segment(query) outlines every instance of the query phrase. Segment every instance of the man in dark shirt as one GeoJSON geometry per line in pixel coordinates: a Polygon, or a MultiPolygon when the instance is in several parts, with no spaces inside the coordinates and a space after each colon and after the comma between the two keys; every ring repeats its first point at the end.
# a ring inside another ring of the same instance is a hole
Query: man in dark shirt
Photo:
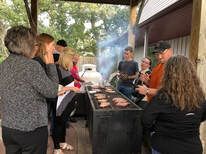
{"type": "Polygon", "coordinates": [[[130,99],[131,99],[132,95],[134,92],[133,80],[137,77],[138,73],[138,63],[133,60],[133,49],[132,47],[128,47],[124,49],[124,60],[122,61],[120,61],[118,68],[119,73],[118,75],[119,79],[117,85],[117,89],[123,94],[130,99]]]}

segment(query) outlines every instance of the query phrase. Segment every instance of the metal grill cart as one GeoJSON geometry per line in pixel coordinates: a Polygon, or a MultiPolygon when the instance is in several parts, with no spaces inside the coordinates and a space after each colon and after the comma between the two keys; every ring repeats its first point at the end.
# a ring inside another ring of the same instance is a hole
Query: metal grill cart
{"type": "Polygon", "coordinates": [[[86,89],[88,96],[89,102],[89,107],[88,124],[90,136],[92,142],[92,146],[93,154],[136,154],[140,152],[141,148],[142,129],[140,117],[142,112],[142,109],[132,102],[119,93],[115,91],[114,93],[108,93],[104,88],[100,88],[99,92],[95,92],[91,86],[87,86],[86,89]],[[95,93],[101,93],[105,94],[110,105],[105,108],[100,108],[98,101],[95,96],[95,93]],[[129,103],[129,105],[125,107],[119,107],[112,103],[112,99],[116,97],[120,97],[126,99],[129,103]]]}

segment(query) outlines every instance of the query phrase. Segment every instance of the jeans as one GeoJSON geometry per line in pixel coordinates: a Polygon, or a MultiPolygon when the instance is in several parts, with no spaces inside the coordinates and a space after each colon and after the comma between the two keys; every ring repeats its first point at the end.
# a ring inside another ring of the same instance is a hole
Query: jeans
{"type": "Polygon", "coordinates": [[[130,99],[132,98],[132,94],[136,91],[134,91],[134,87],[131,85],[132,86],[119,85],[118,84],[117,90],[123,94],[130,99]]]}
{"type": "Polygon", "coordinates": [[[152,154],[161,154],[161,153],[152,148],[152,154]]]}

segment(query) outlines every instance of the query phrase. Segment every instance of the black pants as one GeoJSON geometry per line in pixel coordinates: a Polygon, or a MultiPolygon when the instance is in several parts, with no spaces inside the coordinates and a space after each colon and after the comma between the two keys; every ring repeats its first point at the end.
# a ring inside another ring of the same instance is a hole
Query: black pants
{"type": "Polygon", "coordinates": [[[52,124],[51,128],[52,126],[52,138],[54,143],[54,147],[55,149],[59,149],[60,147],[59,143],[61,143],[65,142],[66,130],[66,125],[71,112],[74,110],[75,107],[76,95],[67,106],[65,110],[63,112],[61,116],[56,116],[56,104],[57,103],[53,104],[53,111],[52,124]]]}
{"type": "Polygon", "coordinates": [[[48,137],[48,130],[46,125],[45,127],[41,127],[34,130],[35,131],[26,132],[8,128],[6,127],[2,127],[2,134],[3,140],[6,150],[6,154],[46,154],[47,149],[48,137]]]}

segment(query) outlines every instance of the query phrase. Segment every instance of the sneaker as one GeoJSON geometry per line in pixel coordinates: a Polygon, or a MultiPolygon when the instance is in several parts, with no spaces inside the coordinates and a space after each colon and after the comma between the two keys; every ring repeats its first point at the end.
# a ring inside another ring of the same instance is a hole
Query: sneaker
{"type": "Polygon", "coordinates": [[[60,149],[54,149],[54,150],[53,154],[64,154],[62,150],[60,149]]]}

